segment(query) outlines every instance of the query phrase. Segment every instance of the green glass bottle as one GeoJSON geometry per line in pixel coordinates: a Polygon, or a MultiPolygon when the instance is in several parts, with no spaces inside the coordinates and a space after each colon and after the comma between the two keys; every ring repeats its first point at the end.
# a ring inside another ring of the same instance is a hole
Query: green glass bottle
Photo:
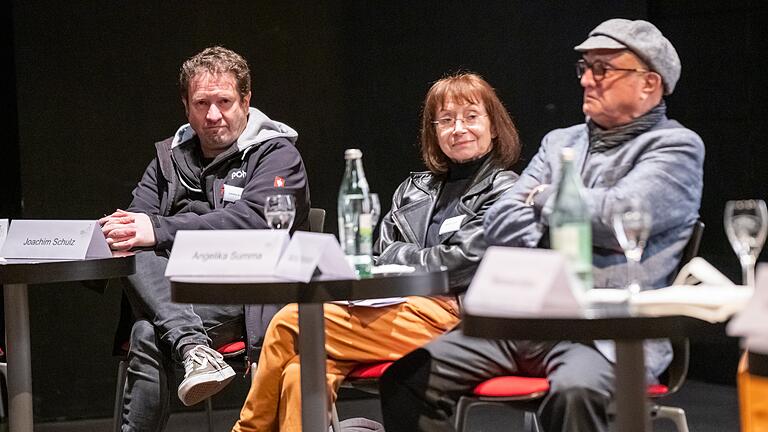
{"type": "Polygon", "coordinates": [[[583,292],[593,288],[592,263],[592,247],[591,214],[583,193],[583,184],[575,164],[575,151],[571,148],[564,148],[561,155],[562,169],[555,200],[553,211],[549,219],[551,248],[558,251],[564,255],[581,286],[583,292]]]}
{"type": "Polygon", "coordinates": [[[353,267],[358,278],[370,277],[372,265],[372,233],[371,202],[368,184],[362,166],[362,152],[358,149],[346,149],[345,154],[346,166],[338,197],[338,218],[340,243],[348,261],[353,267]]]}

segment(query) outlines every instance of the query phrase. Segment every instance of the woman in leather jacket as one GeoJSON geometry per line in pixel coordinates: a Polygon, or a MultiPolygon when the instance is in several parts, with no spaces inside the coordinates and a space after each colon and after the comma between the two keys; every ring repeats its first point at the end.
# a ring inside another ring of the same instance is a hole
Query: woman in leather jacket
{"type": "MultiPolygon", "coordinates": [[[[482,219],[486,211],[518,177],[509,169],[519,156],[520,146],[515,126],[492,87],[477,74],[462,73],[445,77],[432,85],[424,101],[421,136],[422,156],[429,171],[413,173],[398,187],[393,197],[391,209],[382,220],[380,236],[373,249],[376,265],[395,264],[433,268],[444,266],[449,270],[450,284],[454,288],[467,286],[486,248],[482,219]]],[[[423,297],[411,296],[399,303],[380,307],[349,306],[332,303],[324,306],[327,361],[327,380],[330,400],[335,401],[337,390],[346,375],[359,364],[395,360],[455,326],[459,320],[459,310],[453,297],[423,297]]],[[[272,320],[266,333],[263,347],[251,388],[233,431],[301,431],[299,357],[296,345],[298,334],[298,307],[292,304],[282,309],[272,320]]]]}

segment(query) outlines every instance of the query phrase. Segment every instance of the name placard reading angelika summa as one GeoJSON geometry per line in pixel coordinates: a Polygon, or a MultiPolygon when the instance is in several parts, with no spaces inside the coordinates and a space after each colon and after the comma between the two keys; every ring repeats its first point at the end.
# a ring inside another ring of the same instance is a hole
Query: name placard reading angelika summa
{"type": "Polygon", "coordinates": [[[287,230],[183,230],[177,232],[164,276],[168,277],[181,276],[271,276],[278,261],[290,238],[287,230]]]}
{"type": "Polygon", "coordinates": [[[192,256],[192,260],[199,261],[204,263],[210,260],[221,261],[251,261],[262,260],[265,256],[260,252],[240,252],[236,251],[224,252],[220,251],[210,252],[201,252],[195,251],[192,256]]]}

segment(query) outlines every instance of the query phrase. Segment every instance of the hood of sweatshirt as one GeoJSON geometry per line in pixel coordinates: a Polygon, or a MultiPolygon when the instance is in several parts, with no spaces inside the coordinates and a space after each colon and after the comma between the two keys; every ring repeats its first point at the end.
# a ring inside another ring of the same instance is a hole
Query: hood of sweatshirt
{"type": "MultiPolygon", "coordinates": [[[[240,153],[255,145],[262,143],[271,139],[280,137],[288,139],[294,145],[298,137],[298,133],[291,127],[283,123],[272,120],[256,108],[250,107],[246,127],[242,134],[237,139],[236,144],[240,153]]],[[[196,134],[189,123],[181,126],[175,134],[171,146],[172,149],[190,142],[196,134]]]]}

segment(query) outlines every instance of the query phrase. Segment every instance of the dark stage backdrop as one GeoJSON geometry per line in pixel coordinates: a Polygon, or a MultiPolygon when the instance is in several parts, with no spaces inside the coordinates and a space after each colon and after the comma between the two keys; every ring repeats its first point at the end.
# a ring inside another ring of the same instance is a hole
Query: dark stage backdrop
{"type": "MultiPolygon", "coordinates": [[[[727,198],[766,197],[766,107],[766,40],[760,30],[768,17],[762,2],[568,1],[414,2],[408,5],[358,1],[312,2],[121,2],[26,0],[3,6],[5,19],[3,57],[15,61],[15,72],[4,83],[2,217],[94,219],[130,202],[130,193],[153,154],[153,142],[171,135],[185,119],[176,84],[180,62],[207,46],[220,43],[246,56],[253,70],[253,106],[300,131],[299,147],[309,172],[313,205],[329,210],[326,230],[336,233],[335,208],[345,148],[360,147],[371,188],[387,198],[409,171],[424,169],[418,157],[418,122],[422,99],[430,84],[447,72],[467,69],[481,73],[496,88],[520,127],[524,148],[520,171],[537,149],[539,140],[548,130],[581,122],[580,89],[572,66],[578,55],[572,50],[598,22],[614,16],[654,21],[678,48],[683,65],[682,79],[668,102],[670,115],[701,134],[707,146],[705,194],[701,212],[706,226],[701,254],[733,278],[738,278],[737,262],[722,232],[722,208],[727,198]]],[[[103,295],[74,284],[32,287],[30,294],[36,419],[111,416],[117,360],[110,354],[119,307],[119,287],[109,287],[103,295]]],[[[724,337],[695,343],[691,373],[713,382],[733,382],[738,347],[735,340],[724,337]]],[[[243,388],[226,397],[218,402],[236,407],[245,394],[243,388]]]]}

